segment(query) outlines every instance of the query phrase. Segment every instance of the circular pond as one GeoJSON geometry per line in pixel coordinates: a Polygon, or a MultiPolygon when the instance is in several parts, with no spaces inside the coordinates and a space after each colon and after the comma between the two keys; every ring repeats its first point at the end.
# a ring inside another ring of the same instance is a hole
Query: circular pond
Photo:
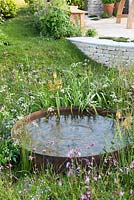
{"type": "Polygon", "coordinates": [[[40,156],[49,158],[60,158],[63,162],[62,158],[75,157],[85,158],[95,157],[106,152],[111,153],[120,150],[126,146],[126,139],[125,134],[119,134],[116,128],[114,117],[112,114],[107,111],[101,110],[97,110],[97,116],[94,110],[89,109],[88,111],[81,111],[77,108],[72,108],[69,107],[65,108],[60,108],[60,115],[58,115],[57,109],[50,109],[47,111],[39,111],[27,116],[22,120],[16,123],[12,130],[12,137],[17,140],[21,143],[21,139],[25,139],[26,145],[27,150],[31,150],[31,152],[33,148],[35,154],[40,156]]]}

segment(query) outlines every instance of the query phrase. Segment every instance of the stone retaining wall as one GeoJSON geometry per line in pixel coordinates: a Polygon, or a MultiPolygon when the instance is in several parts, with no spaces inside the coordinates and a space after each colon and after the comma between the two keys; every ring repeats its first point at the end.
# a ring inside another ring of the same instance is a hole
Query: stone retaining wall
{"type": "Polygon", "coordinates": [[[85,37],[77,37],[75,38],[68,38],[70,42],[71,41],[74,44],[86,55],[91,59],[110,67],[115,66],[115,67],[120,66],[126,67],[129,66],[134,66],[134,43],[132,42],[117,42],[110,40],[99,39],[95,38],[85,37]]]}

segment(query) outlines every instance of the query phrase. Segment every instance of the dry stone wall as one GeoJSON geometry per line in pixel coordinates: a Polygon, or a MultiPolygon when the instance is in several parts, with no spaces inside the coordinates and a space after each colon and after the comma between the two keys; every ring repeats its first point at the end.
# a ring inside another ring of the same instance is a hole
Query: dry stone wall
{"type": "Polygon", "coordinates": [[[69,38],[70,41],[75,45],[86,55],[93,60],[97,61],[97,62],[105,65],[109,67],[115,66],[113,67],[124,66],[122,67],[134,66],[134,43],[132,42],[122,43],[124,42],[117,42],[109,40],[99,39],[95,38],[83,37],[78,37],[74,38],[69,38]]]}
{"type": "Polygon", "coordinates": [[[100,16],[104,11],[103,10],[103,5],[101,0],[89,0],[88,3],[88,14],[89,16],[94,15],[100,16]]]}

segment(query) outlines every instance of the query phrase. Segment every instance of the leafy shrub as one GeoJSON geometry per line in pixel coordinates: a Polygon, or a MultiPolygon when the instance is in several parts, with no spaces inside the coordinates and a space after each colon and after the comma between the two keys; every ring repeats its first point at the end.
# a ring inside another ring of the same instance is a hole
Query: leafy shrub
{"type": "Polygon", "coordinates": [[[83,0],[67,0],[67,3],[70,5],[78,6],[80,9],[84,9],[85,1],[83,0]]]}
{"type": "Polygon", "coordinates": [[[88,29],[86,35],[90,37],[94,37],[98,34],[96,30],[92,28],[93,29],[88,29]]]}
{"type": "Polygon", "coordinates": [[[12,0],[0,0],[0,13],[3,14],[4,18],[10,18],[15,16],[16,15],[17,7],[14,1],[12,0]]]}
{"type": "Polygon", "coordinates": [[[27,3],[29,7],[29,11],[32,13],[34,13],[44,8],[42,7],[45,7],[46,3],[46,2],[42,0],[24,0],[25,2],[26,3],[27,3]]]}
{"type": "Polygon", "coordinates": [[[42,35],[48,37],[52,37],[56,39],[59,39],[65,37],[80,35],[80,32],[79,28],[70,21],[70,16],[69,18],[70,13],[65,9],[64,8],[62,4],[61,5],[59,0],[59,3],[55,2],[47,6],[35,13],[35,22],[36,26],[42,35]]]}
{"type": "Polygon", "coordinates": [[[1,141],[0,139],[0,166],[3,165],[5,165],[9,163],[17,163],[19,152],[17,145],[15,145],[11,139],[7,139],[0,137],[1,141]]]}

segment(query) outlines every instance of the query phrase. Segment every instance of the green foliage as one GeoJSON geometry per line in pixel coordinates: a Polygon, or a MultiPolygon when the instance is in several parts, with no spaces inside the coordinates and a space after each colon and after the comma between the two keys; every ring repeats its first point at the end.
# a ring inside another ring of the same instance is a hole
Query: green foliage
{"type": "Polygon", "coordinates": [[[92,28],[93,29],[88,29],[86,33],[86,35],[90,37],[94,37],[98,34],[96,30],[92,28]]]}
{"type": "Polygon", "coordinates": [[[111,4],[116,2],[116,0],[102,0],[102,3],[105,4],[111,4]]]}
{"type": "Polygon", "coordinates": [[[0,46],[5,45],[3,44],[7,44],[8,46],[8,41],[7,43],[8,38],[6,34],[4,34],[0,29],[0,46]]]}
{"type": "Polygon", "coordinates": [[[107,12],[103,12],[101,15],[101,18],[110,18],[111,17],[107,12]]]}
{"type": "Polygon", "coordinates": [[[67,3],[70,5],[78,6],[79,9],[84,9],[85,5],[85,0],[67,0],[67,3]]]}
{"type": "Polygon", "coordinates": [[[65,37],[76,36],[80,35],[80,31],[78,27],[70,21],[69,13],[66,9],[62,4],[61,5],[59,0],[59,3],[53,2],[49,5],[35,13],[35,23],[38,30],[40,31],[41,35],[48,37],[52,37],[56,39],[64,38],[65,37]]]}
{"type": "Polygon", "coordinates": [[[13,142],[11,139],[7,139],[3,137],[5,136],[1,137],[0,138],[0,166],[3,166],[9,163],[17,163],[19,152],[18,148],[13,142]]]}
{"type": "Polygon", "coordinates": [[[4,19],[5,18],[11,18],[15,16],[16,14],[17,8],[15,2],[12,0],[0,0],[0,13],[3,14],[4,19]]]}
{"type": "Polygon", "coordinates": [[[27,3],[29,7],[29,11],[33,14],[38,11],[46,7],[47,4],[46,1],[42,0],[25,0],[25,3],[27,3]]]}
{"type": "Polygon", "coordinates": [[[4,14],[0,13],[0,23],[1,25],[4,21],[3,15],[4,14]]]}
{"type": "Polygon", "coordinates": [[[133,41],[129,40],[129,38],[119,37],[110,37],[106,36],[108,37],[105,36],[103,37],[98,37],[101,39],[105,39],[112,40],[118,42],[131,42],[133,41]]]}

